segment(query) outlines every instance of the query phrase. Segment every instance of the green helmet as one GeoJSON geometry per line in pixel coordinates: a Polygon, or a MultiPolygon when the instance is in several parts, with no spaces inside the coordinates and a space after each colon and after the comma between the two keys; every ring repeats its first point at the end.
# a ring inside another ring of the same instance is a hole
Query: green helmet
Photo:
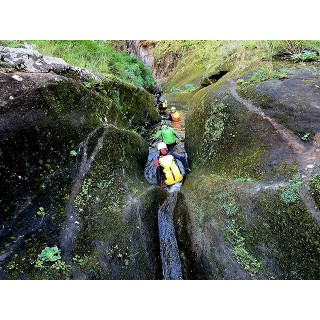
{"type": "Polygon", "coordinates": [[[175,107],[171,107],[171,111],[174,112],[176,111],[176,108],[175,107]]]}

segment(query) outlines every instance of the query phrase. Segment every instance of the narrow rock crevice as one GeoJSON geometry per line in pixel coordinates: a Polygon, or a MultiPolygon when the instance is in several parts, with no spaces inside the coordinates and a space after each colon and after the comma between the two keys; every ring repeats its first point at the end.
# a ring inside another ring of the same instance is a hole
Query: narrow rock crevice
{"type": "Polygon", "coordinates": [[[177,193],[176,192],[172,193],[169,193],[166,200],[163,204],[159,209],[158,214],[158,221],[160,244],[160,255],[162,263],[162,268],[164,280],[182,280],[182,269],[177,242],[175,234],[173,219],[173,214],[177,201],[177,193]]]}

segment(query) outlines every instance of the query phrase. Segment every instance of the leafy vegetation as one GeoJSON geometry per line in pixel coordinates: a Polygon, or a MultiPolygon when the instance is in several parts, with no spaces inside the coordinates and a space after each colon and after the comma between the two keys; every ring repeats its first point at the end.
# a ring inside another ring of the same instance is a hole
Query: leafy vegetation
{"type": "Polygon", "coordinates": [[[316,173],[312,178],[309,183],[311,194],[315,200],[315,201],[317,205],[319,209],[320,207],[320,173],[316,173]]]}
{"type": "Polygon", "coordinates": [[[37,215],[41,216],[45,216],[46,214],[46,212],[45,212],[43,207],[39,207],[39,210],[37,211],[37,215]]]}
{"type": "Polygon", "coordinates": [[[305,50],[300,53],[294,54],[291,56],[291,60],[295,62],[305,62],[318,61],[318,55],[316,52],[312,51],[305,50]]]}
{"type": "Polygon", "coordinates": [[[184,91],[178,88],[172,87],[170,90],[170,92],[182,92],[184,91]]]}
{"type": "MultiPolygon", "coordinates": [[[[154,80],[152,76],[151,69],[134,57],[124,52],[117,52],[108,41],[96,40],[28,40],[27,42],[36,46],[36,50],[46,55],[63,58],[68,63],[74,66],[86,68],[94,72],[109,75],[113,75],[138,87],[142,87],[150,91],[153,89],[154,84],[154,80]]],[[[1,41],[0,44],[12,47],[19,47],[25,41],[1,41]]],[[[90,82],[83,85],[90,87],[90,82]]]]}
{"type": "Polygon", "coordinates": [[[218,40],[214,41],[206,40],[181,40],[177,41],[173,40],[165,40],[158,43],[155,50],[155,61],[167,55],[174,54],[182,57],[169,80],[163,87],[170,92],[170,88],[181,88],[186,84],[191,83],[196,87],[199,85],[201,76],[207,73],[212,74],[211,71],[220,70],[224,66],[228,67],[232,66],[232,70],[230,71],[230,75],[236,75],[238,71],[242,70],[251,65],[257,63],[261,63],[261,60],[272,62],[280,55],[284,53],[288,55],[298,54],[302,52],[304,48],[313,48],[318,51],[320,50],[320,41],[304,40],[305,41],[283,40],[241,40],[236,41],[218,40]]]}
{"type": "Polygon", "coordinates": [[[246,84],[257,83],[271,79],[283,79],[287,77],[287,73],[286,69],[282,68],[283,69],[273,70],[272,66],[271,68],[266,67],[262,67],[256,72],[252,75],[248,81],[246,81],[243,79],[238,79],[237,82],[238,85],[246,84]]]}
{"type": "Polygon", "coordinates": [[[300,189],[303,184],[300,174],[295,174],[293,178],[290,180],[289,181],[289,185],[283,189],[280,197],[283,202],[287,204],[297,202],[300,198],[299,193],[300,189]]]}
{"type": "Polygon", "coordinates": [[[54,247],[46,247],[38,256],[38,258],[42,261],[46,262],[47,261],[53,262],[58,260],[61,259],[60,252],[60,251],[56,246],[54,247]]]}
{"type": "Polygon", "coordinates": [[[89,194],[89,190],[91,189],[92,184],[92,180],[88,178],[83,181],[80,192],[78,194],[75,199],[74,204],[75,202],[75,206],[79,211],[80,213],[81,211],[82,213],[84,205],[93,197],[89,194]]]}
{"type": "Polygon", "coordinates": [[[256,276],[260,272],[262,268],[262,264],[245,248],[245,238],[241,235],[240,231],[232,221],[227,227],[226,234],[226,239],[230,242],[232,246],[232,250],[236,258],[238,263],[244,268],[244,270],[248,271],[252,277],[256,276]]]}
{"type": "Polygon", "coordinates": [[[75,255],[72,259],[73,263],[77,264],[81,266],[85,264],[87,262],[88,258],[86,256],[82,257],[78,256],[80,255],[75,255]]]}
{"type": "Polygon", "coordinates": [[[301,140],[306,141],[308,141],[310,137],[310,133],[308,132],[306,133],[301,136],[301,140]]]}
{"type": "Polygon", "coordinates": [[[186,84],[185,83],[184,88],[183,90],[178,88],[172,87],[170,90],[170,92],[190,92],[196,89],[195,88],[193,85],[194,84],[186,84]]]}
{"type": "Polygon", "coordinates": [[[75,150],[71,150],[70,152],[70,156],[74,156],[73,157],[77,155],[77,152],[75,150]]]}
{"type": "Polygon", "coordinates": [[[234,197],[227,192],[220,192],[216,197],[216,198],[218,202],[218,208],[228,217],[234,217],[237,212],[238,214],[239,208],[239,207],[234,197]]]}

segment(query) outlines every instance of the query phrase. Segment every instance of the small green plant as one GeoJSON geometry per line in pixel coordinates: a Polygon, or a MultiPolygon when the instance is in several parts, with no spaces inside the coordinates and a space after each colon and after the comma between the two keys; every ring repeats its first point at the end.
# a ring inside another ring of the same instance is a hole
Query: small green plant
{"type": "Polygon", "coordinates": [[[299,195],[300,189],[303,184],[300,174],[295,174],[293,178],[290,180],[289,181],[289,185],[283,189],[280,195],[281,201],[287,204],[291,204],[296,202],[298,201],[300,197],[299,195]]]}
{"type": "Polygon", "coordinates": [[[194,90],[195,89],[193,85],[194,84],[185,84],[184,86],[184,90],[178,88],[172,87],[170,90],[170,92],[190,92],[194,90]]]}
{"type": "Polygon", "coordinates": [[[195,89],[193,85],[194,84],[186,84],[185,87],[185,91],[190,92],[194,90],[195,89]]]}
{"type": "Polygon", "coordinates": [[[8,264],[7,268],[10,270],[16,269],[18,266],[18,264],[14,261],[10,261],[8,264]]]}
{"type": "Polygon", "coordinates": [[[53,262],[58,260],[61,259],[60,252],[60,250],[56,247],[58,246],[53,246],[55,247],[46,247],[38,256],[39,259],[46,262],[47,261],[53,262]]]}
{"type": "Polygon", "coordinates": [[[288,74],[287,75],[287,70],[285,68],[281,68],[283,69],[276,70],[272,72],[271,73],[271,78],[274,79],[283,79],[287,78],[288,74]]]}
{"type": "Polygon", "coordinates": [[[81,213],[84,209],[83,208],[88,201],[92,198],[91,194],[89,194],[89,190],[91,190],[92,184],[92,180],[90,179],[85,179],[82,184],[81,189],[81,190],[76,197],[74,202],[76,206],[76,207],[81,213]]]}
{"type": "Polygon", "coordinates": [[[129,249],[128,247],[124,248],[121,249],[118,245],[115,245],[108,248],[107,253],[109,256],[114,257],[115,257],[120,260],[123,264],[122,268],[127,268],[129,264],[129,249]]]}
{"type": "Polygon", "coordinates": [[[57,260],[59,261],[57,261],[50,267],[56,270],[66,271],[71,269],[71,266],[67,264],[63,261],[57,260]]]}
{"type": "Polygon", "coordinates": [[[309,186],[310,188],[310,192],[312,196],[315,200],[318,209],[319,207],[320,209],[320,173],[316,173],[310,180],[309,186]]]}
{"type": "Polygon", "coordinates": [[[75,264],[79,264],[80,266],[84,265],[87,261],[87,257],[83,257],[83,258],[78,255],[75,255],[72,259],[75,264]]]}
{"type": "Polygon", "coordinates": [[[248,79],[248,83],[257,83],[271,79],[283,79],[287,77],[287,70],[283,68],[281,69],[275,70],[265,67],[263,67],[253,74],[249,80],[248,79]]]}
{"type": "Polygon", "coordinates": [[[170,90],[170,92],[182,92],[182,90],[178,88],[172,87],[170,90]]]}
{"type": "Polygon", "coordinates": [[[92,83],[90,82],[83,82],[83,85],[87,88],[91,88],[92,87],[92,83]]]}
{"type": "Polygon", "coordinates": [[[310,135],[310,133],[308,132],[304,134],[301,138],[301,140],[306,141],[309,139],[310,135]]]}
{"type": "Polygon", "coordinates": [[[42,216],[42,217],[46,215],[46,213],[43,207],[39,207],[39,211],[38,209],[37,214],[38,216],[42,216]]]}
{"type": "Polygon", "coordinates": [[[44,261],[38,258],[35,263],[35,267],[39,269],[44,269],[47,267],[44,265],[44,261]]]}
{"type": "Polygon", "coordinates": [[[244,79],[238,79],[237,82],[238,85],[240,85],[246,82],[245,81],[244,79]]]}
{"type": "Polygon", "coordinates": [[[305,50],[301,52],[300,53],[291,55],[290,59],[295,62],[307,62],[318,61],[318,57],[317,52],[305,50]]]}
{"type": "Polygon", "coordinates": [[[70,152],[70,156],[74,156],[72,157],[77,156],[77,152],[75,150],[71,150],[70,152]]]}
{"type": "Polygon", "coordinates": [[[252,277],[256,276],[262,269],[262,265],[245,247],[245,238],[241,234],[239,229],[235,225],[234,220],[227,226],[226,233],[226,238],[232,246],[233,252],[236,258],[238,263],[244,268],[244,270],[248,271],[252,277]]]}

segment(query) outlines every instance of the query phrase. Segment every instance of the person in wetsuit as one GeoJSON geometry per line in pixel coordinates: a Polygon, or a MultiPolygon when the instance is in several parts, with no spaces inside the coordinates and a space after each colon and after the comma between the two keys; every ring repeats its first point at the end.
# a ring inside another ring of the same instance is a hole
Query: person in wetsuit
{"type": "Polygon", "coordinates": [[[168,149],[171,150],[173,149],[176,144],[177,144],[176,139],[180,139],[178,140],[183,141],[185,140],[179,136],[172,128],[165,124],[164,123],[161,127],[161,129],[157,132],[155,137],[150,144],[151,148],[153,145],[153,143],[161,137],[163,141],[167,146],[168,149]]]}
{"type": "Polygon", "coordinates": [[[157,147],[160,155],[156,158],[154,160],[156,171],[157,184],[161,186],[169,186],[177,183],[183,181],[183,175],[180,170],[178,165],[176,164],[175,159],[179,160],[183,165],[186,174],[192,173],[184,156],[176,152],[169,151],[165,143],[160,142],[157,147]]]}
{"type": "Polygon", "coordinates": [[[180,115],[176,109],[175,107],[171,107],[168,118],[166,119],[172,121],[177,122],[181,120],[181,116],[180,115]]]}

